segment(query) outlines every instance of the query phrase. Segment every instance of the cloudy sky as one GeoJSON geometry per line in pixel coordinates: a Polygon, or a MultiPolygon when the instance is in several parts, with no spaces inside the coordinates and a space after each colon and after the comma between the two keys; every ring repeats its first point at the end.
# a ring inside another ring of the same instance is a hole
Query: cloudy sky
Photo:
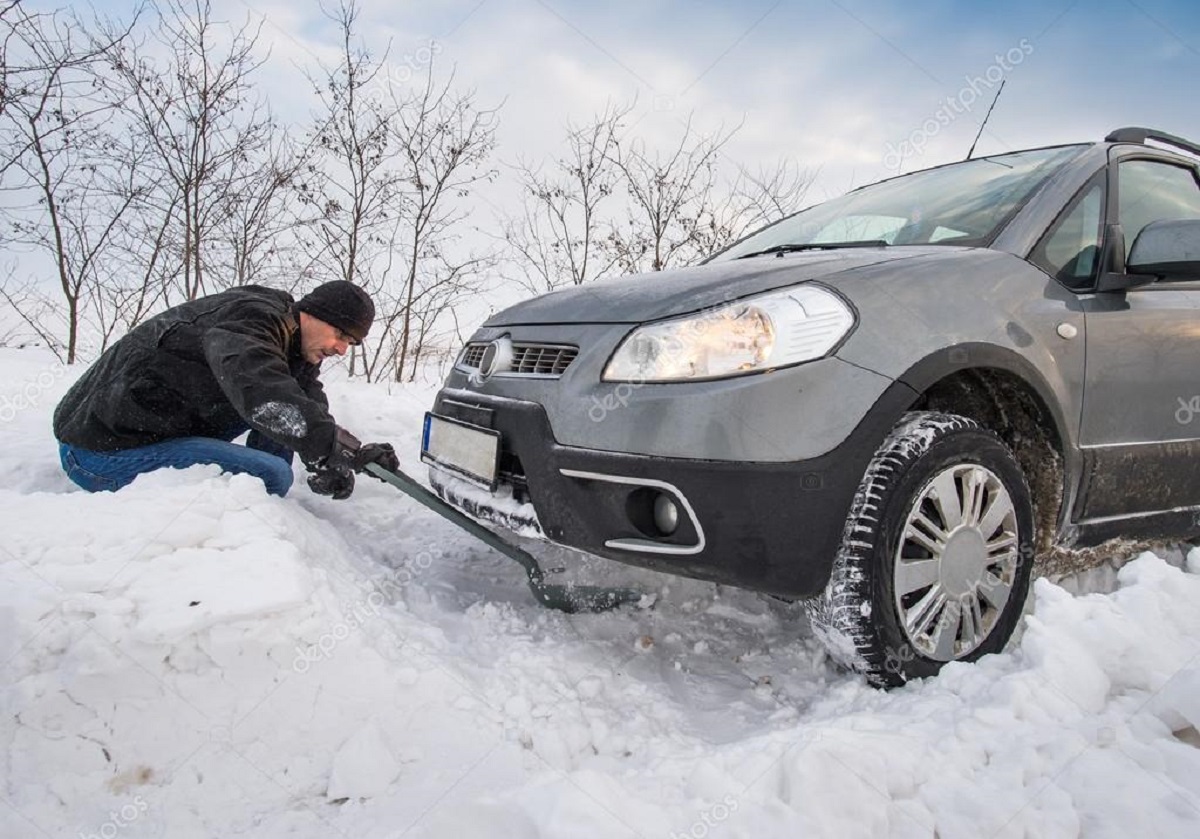
{"type": "MultiPolygon", "coordinates": [[[[755,167],[788,156],[818,172],[811,198],[819,200],[894,173],[964,158],[1002,80],[1006,85],[975,154],[1094,139],[1121,125],[1147,125],[1200,140],[1200,109],[1194,106],[1200,70],[1200,4],[1171,0],[1022,0],[1002,3],[854,0],[743,0],[737,4],[698,0],[616,0],[604,5],[573,0],[361,0],[361,37],[378,55],[389,49],[392,76],[401,83],[430,60],[477,92],[480,105],[500,104],[499,160],[538,159],[560,143],[567,120],[584,121],[610,103],[638,103],[631,132],[652,144],[673,141],[689,114],[703,131],[742,126],[725,149],[730,161],[755,167]]],[[[336,57],[336,31],[315,0],[211,0],[217,17],[238,25],[247,20],[262,26],[261,43],[271,55],[259,78],[261,95],[286,120],[304,120],[314,106],[303,68],[336,57]]],[[[129,0],[95,0],[99,12],[127,18],[135,4],[129,0]]]]}
{"type": "MultiPolygon", "coordinates": [[[[975,154],[1099,138],[1115,126],[1148,125],[1200,140],[1200,120],[1195,83],[1200,77],[1200,5],[1174,0],[1047,0],[1009,3],[743,0],[740,4],[667,0],[597,4],[567,0],[363,0],[361,30],[367,45],[380,52],[389,46],[392,71],[397,80],[433,56],[438,68],[455,69],[460,84],[477,89],[480,104],[500,104],[500,159],[538,156],[555,148],[567,120],[583,121],[610,102],[638,102],[632,132],[652,143],[670,141],[690,113],[704,130],[743,125],[726,149],[731,159],[754,166],[788,155],[819,171],[813,198],[828,197],[903,169],[921,168],[965,156],[1001,81],[1006,86],[975,154]]],[[[212,0],[218,16],[234,22],[262,21],[262,42],[272,53],[261,79],[261,94],[284,117],[301,119],[313,106],[300,69],[320,57],[333,58],[335,32],[316,2],[273,3],[260,0],[212,0]]],[[[128,4],[106,0],[97,9],[127,15],[128,4]]]]}

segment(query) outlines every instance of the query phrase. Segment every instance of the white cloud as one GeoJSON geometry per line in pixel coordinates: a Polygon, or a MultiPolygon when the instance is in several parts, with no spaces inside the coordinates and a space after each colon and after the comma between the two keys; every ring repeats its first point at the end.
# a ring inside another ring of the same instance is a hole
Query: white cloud
{"type": "MultiPolygon", "coordinates": [[[[1196,67],[1200,59],[1184,47],[1188,33],[1160,9],[1155,23],[1131,7],[1124,23],[1146,37],[1146,56],[1105,49],[1104,36],[1122,21],[1097,22],[1083,11],[1025,7],[989,16],[950,7],[902,10],[877,2],[819,6],[763,5],[756,8],[668,2],[591,7],[559,1],[456,0],[434,4],[397,4],[367,0],[360,16],[361,35],[378,54],[391,42],[390,63],[401,67],[431,40],[438,45],[437,64],[477,93],[480,105],[503,104],[498,135],[501,159],[538,159],[558,149],[566,122],[586,120],[610,103],[638,102],[636,133],[651,146],[676,140],[681,119],[692,112],[701,130],[743,125],[727,151],[751,167],[788,154],[821,171],[820,188],[829,195],[889,173],[882,163],[887,148],[921,127],[969,76],[983,74],[1000,54],[1028,39],[1035,49],[1026,62],[1007,74],[1007,88],[980,144],[979,153],[1099,137],[1110,127],[1139,117],[1157,120],[1178,133],[1200,135],[1200,121],[1162,104],[1143,67],[1151,62],[1196,67]]],[[[314,7],[224,0],[230,14],[248,7],[265,17],[264,37],[273,53],[261,79],[262,91],[279,114],[308,114],[312,95],[296,68],[318,56],[336,58],[332,28],[314,7]]],[[[988,93],[943,129],[914,166],[932,165],[965,155],[990,102],[988,93]]]]}

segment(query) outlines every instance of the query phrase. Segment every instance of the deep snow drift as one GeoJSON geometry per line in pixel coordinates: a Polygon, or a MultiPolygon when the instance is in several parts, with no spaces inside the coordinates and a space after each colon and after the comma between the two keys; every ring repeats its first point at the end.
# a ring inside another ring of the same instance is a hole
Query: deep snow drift
{"type": "MultiPolygon", "coordinates": [[[[1101,837],[1200,836],[1200,550],[1174,565],[1150,554],[1066,588],[1038,581],[1023,636],[1004,654],[886,694],[829,665],[797,608],[734,590],[606,566],[606,571],[647,590],[646,604],[603,615],[568,616],[538,608],[525,588],[521,570],[382,483],[364,477],[347,503],[312,496],[300,480],[289,499],[269,498],[256,480],[201,467],[146,476],[118,494],[83,494],[60,474],[49,426],[52,407],[74,375],[40,352],[0,350],[0,669],[0,837],[647,837],[1101,837]]],[[[334,416],[365,440],[391,439],[415,475],[420,418],[435,388],[332,384],[334,416]]]]}

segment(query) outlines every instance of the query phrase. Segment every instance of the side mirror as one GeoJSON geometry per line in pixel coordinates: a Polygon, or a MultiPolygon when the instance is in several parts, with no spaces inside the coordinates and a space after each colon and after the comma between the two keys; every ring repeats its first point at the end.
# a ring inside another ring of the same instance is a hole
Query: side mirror
{"type": "Polygon", "coordinates": [[[1153,283],[1156,279],[1155,275],[1135,273],[1127,269],[1125,257],[1125,238],[1121,224],[1107,224],[1105,228],[1105,233],[1100,256],[1101,269],[1094,291],[1122,293],[1133,288],[1153,283]]]}
{"type": "Polygon", "coordinates": [[[1127,273],[1134,274],[1152,275],[1165,280],[1200,280],[1200,219],[1157,220],[1146,225],[1138,235],[1132,246],[1126,267],[1127,273]]]}

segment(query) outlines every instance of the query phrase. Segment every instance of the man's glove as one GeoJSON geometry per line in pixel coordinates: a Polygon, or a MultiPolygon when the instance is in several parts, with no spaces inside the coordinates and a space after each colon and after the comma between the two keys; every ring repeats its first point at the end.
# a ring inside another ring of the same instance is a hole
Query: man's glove
{"type": "Polygon", "coordinates": [[[363,472],[368,464],[375,463],[387,471],[396,473],[399,469],[399,462],[393,447],[390,443],[369,443],[361,446],[353,458],[353,470],[359,472],[363,472]]]}
{"type": "Polygon", "coordinates": [[[354,435],[339,427],[336,434],[332,453],[316,462],[306,464],[313,473],[308,479],[309,488],[316,494],[332,496],[336,501],[348,498],[354,490],[354,472],[363,472],[368,464],[375,463],[391,473],[399,470],[399,462],[391,443],[376,443],[362,444],[354,435]]]}
{"type": "Polygon", "coordinates": [[[311,462],[306,462],[306,466],[312,473],[308,479],[308,485],[313,492],[320,495],[327,495],[336,500],[344,500],[352,494],[355,481],[353,471],[355,467],[355,458],[361,447],[360,441],[346,430],[338,427],[336,433],[332,451],[326,456],[311,462]]]}
{"type": "Polygon", "coordinates": [[[349,497],[353,492],[355,481],[353,472],[346,470],[328,467],[319,467],[307,479],[309,488],[316,494],[330,496],[335,500],[343,500],[349,497]]]}

